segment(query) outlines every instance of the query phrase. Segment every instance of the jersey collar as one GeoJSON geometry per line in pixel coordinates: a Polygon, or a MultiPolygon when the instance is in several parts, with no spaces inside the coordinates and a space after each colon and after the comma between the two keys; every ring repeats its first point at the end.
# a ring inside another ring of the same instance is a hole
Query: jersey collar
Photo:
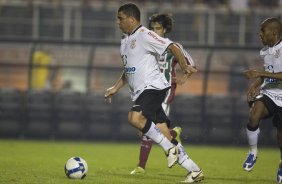
{"type": "Polygon", "coordinates": [[[142,27],[142,25],[138,25],[140,26],[136,26],[138,27],[134,29],[128,36],[133,35],[138,29],[142,27]]]}
{"type": "Polygon", "coordinates": [[[278,51],[275,51],[279,49],[282,47],[282,38],[272,47],[267,47],[263,48],[260,52],[260,55],[265,56],[263,55],[272,54],[276,54],[274,53],[278,51]]]}
{"type": "Polygon", "coordinates": [[[274,54],[276,51],[276,50],[280,49],[282,45],[281,40],[281,38],[274,46],[269,48],[269,52],[270,54],[274,54]]]}

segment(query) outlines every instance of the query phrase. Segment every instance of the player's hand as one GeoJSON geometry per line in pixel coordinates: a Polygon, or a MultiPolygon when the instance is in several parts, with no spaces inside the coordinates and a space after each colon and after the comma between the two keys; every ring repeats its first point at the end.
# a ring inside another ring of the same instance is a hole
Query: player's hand
{"type": "Polygon", "coordinates": [[[110,103],[111,103],[111,99],[114,94],[117,93],[117,89],[113,86],[113,87],[108,88],[105,93],[104,95],[105,101],[109,102],[110,103]]]}
{"type": "Polygon", "coordinates": [[[185,65],[183,72],[183,73],[189,77],[194,73],[198,72],[197,71],[197,69],[190,65],[185,65]]]}
{"type": "Polygon", "coordinates": [[[247,79],[248,78],[249,79],[256,78],[260,77],[260,73],[258,71],[254,70],[247,70],[249,71],[245,71],[244,73],[247,79]]]}
{"type": "Polygon", "coordinates": [[[250,87],[247,92],[247,102],[249,103],[254,100],[254,99],[258,92],[254,87],[250,87]]]}
{"type": "Polygon", "coordinates": [[[190,76],[191,75],[187,75],[185,74],[183,75],[180,77],[181,76],[177,77],[178,76],[174,77],[173,76],[173,81],[177,83],[178,85],[182,85],[187,81],[190,76]]]}

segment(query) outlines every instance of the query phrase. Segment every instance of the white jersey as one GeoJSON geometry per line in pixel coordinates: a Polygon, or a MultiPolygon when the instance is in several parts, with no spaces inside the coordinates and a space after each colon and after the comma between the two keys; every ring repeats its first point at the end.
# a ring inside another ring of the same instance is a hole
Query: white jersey
{"type": "Polygon", "coordinates": [[[152,89],[161,90],[170,87],[170,85],[163,74],[161,72],[159,68],[157,58],[165,52],[167,48],[172,42],[168,39],[163,38],[159,36],[155,33],[140,25],[131,35],[125,35],[121,42],[121,55],[123,62],[124,67],[124,71],[130,90],[132,100],[135,101],[142,92],[146,89],[152,89]]]}
{"type": "MultiPolygon", "coordinates": [[[[275,73],[277,73],[282,72],[282,42],[280,42],[280,43],[274,46],[269,48],[269,47],[264,48],[260,51],[260,55],[263,57],[264,61],[264,68],[266,72],[275,73]]],[[[265,78],[263,83],[261,87],[261,93],[266,95],[273,100],[274,103],[279,106],[282,107],[282,81],[277,79],[271,78],[265,78]]]]}

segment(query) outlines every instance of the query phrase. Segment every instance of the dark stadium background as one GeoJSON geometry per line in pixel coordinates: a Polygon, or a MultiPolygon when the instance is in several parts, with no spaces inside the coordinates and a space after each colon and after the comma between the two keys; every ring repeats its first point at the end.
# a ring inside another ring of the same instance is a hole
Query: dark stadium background
{"type": "MultiPolygon", "coordinates": [[[[113,100],[112,104],[105,103],[103,97],[104,90],[112,85],[120,75],[122,68],[119,52],[120,31],[116,23],[116,11],[120,4],[127,1],[101,0],[59,0],[55,1],[41,0],[12,0],[1,1],[0,10],[0,137],[21,139],[72,140],[138,141],[137,133],[127,122],[127,114],[131,104],[126,87],[113,100]],[[36,77],[32,70],[43,68],[56,73],[48,88],[33,89],[32,80],[36,77]],[[48,51],[53,60],[51,64],[45,65],[35,64],[32,59],[35,51],[48,51]]],[[[187,143],[236,145],[247,145],[244,129],[247,122],[248,108],[245,95],[248,82],[241,73],[248,68],[258,69],[263,66],[259,56],[259,51],[262,46],[258,38],[260,22],[268,17],[282,17],[281,6],[275,1],[254,1],[246,7],[240,8],[232,5],[231,1],[204,1],[182,0],[150,1],[131,1],[141,5],[143,25],[147,25],[148,18],[152,13],[159,12],[172,13],[175,19],[173,30],[169,37],[175,41],[182,43],[196,62],[199,72],[193,76],[185,85],[178,87],[177,94],[172,105],[171,118],[175,125],[180,125],[183,129],[183,137],[187,143]]],[[[260,145],[276,145],[275,130],[269,120],[261,123],[261,130],[260,145]]]]}

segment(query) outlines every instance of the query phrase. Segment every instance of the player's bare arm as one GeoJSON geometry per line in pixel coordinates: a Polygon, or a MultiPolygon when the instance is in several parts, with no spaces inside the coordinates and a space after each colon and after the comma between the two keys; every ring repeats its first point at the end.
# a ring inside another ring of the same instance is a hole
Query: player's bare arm
{"type": "Polygon", "coordinates": [[[183,54],[180,50],[175,44],[171,44],[168,48],[172,53],[178,62],[178,63],[182,70],[185,75],[187,75],[187,78],[191,76],[193,73],[197,72],[197,69],[196,69],[190,65],[188,65],[185,58],[183,54]]]}
{"type": "Polygon", "coordinates": [[[263,78],[267,77],[269,78],[273,78],[277,79],[282,80],[282,72],[276,73],[272,73],[264,71],[249,70],[245,72],[245,75],[248,79],[261,77],[263,78]]]}
{"type": "Polygon", "coordinates": [[[263,78],[260,77],[258,78],[250,84],[250,85],[247,92],[247,101],[249,102],[254,99],[255,96],[259,93],[260,87],[263,82],[263,78]]]}
{"type": "Polygon", "coordinates": [[[110,104],[111,102],[111,100],[112,96],[118,92],[120,88],[121,88],[126,84],[126,80],[124,72],[123,72],[121,76],[113,86],[107,89],[104,95],[105,100],[109,102],[110,104]]]}

